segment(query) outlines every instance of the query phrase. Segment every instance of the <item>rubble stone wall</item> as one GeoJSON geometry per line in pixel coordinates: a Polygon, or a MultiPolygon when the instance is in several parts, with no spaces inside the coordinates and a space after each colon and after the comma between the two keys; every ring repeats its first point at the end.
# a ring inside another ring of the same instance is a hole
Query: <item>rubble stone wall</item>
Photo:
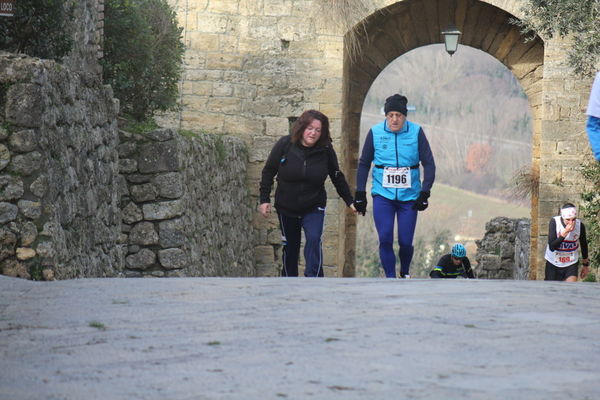
{"type": "MultiPolygon", "coordinates": [[[[254,276],[253,235],[246,182],[248,155],[245,144],[241,140],[218,135],[195,135],[184,137],[170,130],[162,130],[143,135],[119,134],[117,121],[118,105],[110,87],[102,85],[99,60],[102,56],[104,17],[104,0],[83,0],[74,2],[73,49],[60,63],[0,52],[0,273],[34,279],[116,276],[254,276]]],[[[211,122],[201,119],[193,129],[198,130],[211,122]]]]}
{"type": "Polygon", "coordinates": [[[252,240],[251,210],[246,183],[247,150],[241,139],[216,135],[194,135],[186,137],[170,129],[160,129],[146,134],[133,134],[121,131],[121,143],[119,147],[121,178],[120,203],[123,210],[122,243],[126,255],[124,274],[128,276],[255,276],[252,240]]]}
{"type": "Polygon", "coordinates": [[[98,75],[76,72],[56,62],[0,52],[0,272],[6,275],[35,279],[63,279],[85,277],[139,276],[255,276],[250,202],[246,180],[248,153],[242,139],[218,135],[190,135],[186,137],[169,129],[158,130],[144,135],[119,132],[117,121],[118,105],[109,86],[103,86],[98,75]]]}
{"type": "Polygon", "coordinates": [[[37,279],[68,278],[88,276],[115,276],[121,270],[122,258],[117,244],[120,221],[117,185],[118,167],[117,102],[113,97],[111,87],[103,86],[99,76],[93,74],[77,73],[56,62],[0,52],[0,267],[3,274],[37,279]]]}
{"type": "Polygon", "coordinates": [[[515,219],[504,217],[495,217],[487,223],[483,240],[477,240],[476,264],[474,268],[476,277],[482,279],[529,279],[529,258],[531,221],[527,218],[515,219]]]}

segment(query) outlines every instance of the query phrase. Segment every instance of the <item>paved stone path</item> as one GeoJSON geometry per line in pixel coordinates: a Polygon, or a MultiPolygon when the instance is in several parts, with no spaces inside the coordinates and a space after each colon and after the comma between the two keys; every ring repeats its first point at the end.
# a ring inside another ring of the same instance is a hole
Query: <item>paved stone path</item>
{"type": "Polygon", "coordinates": [[[232,278],[94,279],[47,282],[32,282],[0,276],[0,400],[43,399],[103,400],[306,399],[600,399],[600,284],[573,284],[530,281],[335,279],[232,278]]]}

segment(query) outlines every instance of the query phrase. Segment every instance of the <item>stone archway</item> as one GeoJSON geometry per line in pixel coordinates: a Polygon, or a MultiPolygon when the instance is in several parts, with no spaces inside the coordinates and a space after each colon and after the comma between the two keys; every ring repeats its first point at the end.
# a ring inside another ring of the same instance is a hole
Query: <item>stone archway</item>
{"type": "MultiPolygon", "coordinates": [[[[511,14],[495,6],[482,1],[468,0],[406,0],[391,5],[372,14],[364,20],[359,30],[358,55],[345,54],[344,63],[342,131],[347,135],[348,143],[344,148],[347,171],[356,171],[358,158],[360,116],[365,98],[372,83],[386,66],[398,57],[418,47],[443,42],[440,32],[453,22],[462,33],[461,44],[482,50],[499,60],[516,76],[528,97],[533,119],[533,170],[539,173],[539,149],[542,113],[542,87],[544,56],[544,43],[539,38],[525,43],[517,27],[510,23],[511,14]]],[[[536,248],[538,235],[537,226],[538,200],[536,192],[532,198],[532,247],[536,248]]],[[[355,218],[348,218],[347,223],[346,248],[354,248],[355,237],[347,233],[354,232],[355,218]]],[[[535,266],[537,253],[532,251],[531,263],[535,266]]],[[[346,35],[345,40],[351,40],[350,35],[346,35]]]]}

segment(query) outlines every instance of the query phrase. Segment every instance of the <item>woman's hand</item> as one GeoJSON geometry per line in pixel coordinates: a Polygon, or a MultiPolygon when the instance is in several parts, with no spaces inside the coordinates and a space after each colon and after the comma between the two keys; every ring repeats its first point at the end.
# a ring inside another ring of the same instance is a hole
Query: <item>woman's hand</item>
{"type": "Polygon", "coordinates": [[[589,258],[585,258],[587,259],[582,259],[582,267],[580,271],[580,278],[583,279],[589,274],[589,258]]]}
{"type": "Polygon", "coordinates": [[[259,207],[259,211],[265,218],[269,216],[271,213],[271,204],[269,203],[261,203],[259,207]]]}
{"type": "Polygon", "coordinates": [[[563,237],[565,237],[571,232],[575,229],[575,219],[568,221],[564,229],[562,230],[560,235],[563,237]]]}
{"type": "Polygon", "coordinates": [[[351,209],[354,214],[356,214],[358,212],[354,205],[354,203],[353,203],[351,204],[350,204],[349,208],[351,209]]]}

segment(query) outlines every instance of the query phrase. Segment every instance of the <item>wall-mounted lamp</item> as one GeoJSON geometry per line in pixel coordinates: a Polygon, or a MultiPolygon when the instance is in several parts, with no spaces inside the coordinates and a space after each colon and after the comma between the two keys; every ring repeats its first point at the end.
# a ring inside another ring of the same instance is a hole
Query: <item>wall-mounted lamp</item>
{"type": "Polygon", "coordinates": [[[444,42],[446,51],[452,56],[457,50],[459,39],[461,33],[454,24],[450,24],[447,29],[441,32],[444,37],[444,42]]]}

